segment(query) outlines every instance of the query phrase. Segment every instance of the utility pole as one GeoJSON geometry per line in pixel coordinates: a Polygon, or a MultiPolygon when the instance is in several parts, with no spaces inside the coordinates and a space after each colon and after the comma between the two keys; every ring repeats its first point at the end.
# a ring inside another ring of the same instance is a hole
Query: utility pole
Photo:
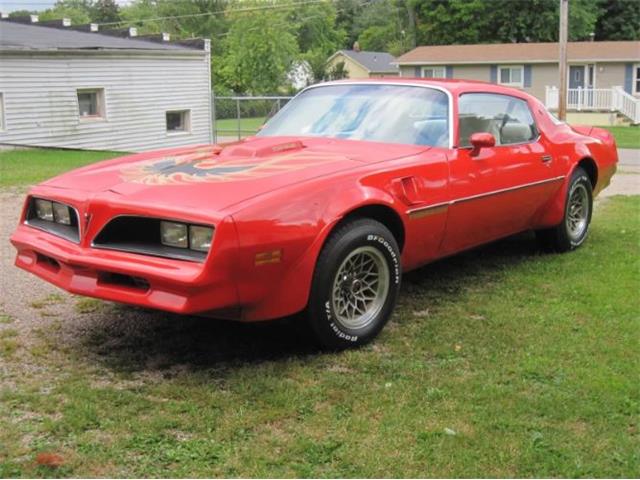
{"type": "Polygon", "coordinates": [[[561,121],[566,121],[567,97],[568,92],[567,77],[567,50],[568,28],[568,18],[569,0],[560,0],[560,6],[559,40],[559,94],[558,117],[561,121]]]}

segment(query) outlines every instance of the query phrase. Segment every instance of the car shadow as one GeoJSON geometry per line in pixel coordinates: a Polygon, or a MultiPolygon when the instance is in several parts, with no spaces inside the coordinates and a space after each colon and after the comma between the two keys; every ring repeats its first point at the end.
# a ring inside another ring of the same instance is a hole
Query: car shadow
{"type": "MultiPolygon", "coordinates": [[[[137,308],[104,303],[98,311],[83,315],[73,328],[73,344],[85,355],[111,369],[124,372],[177,371],[194,370],[272,361],[316,355],[323,352],[313,342],[300,317],[296,316],[272,321],[246,324],[237,322],[177,315],[137,308]]],[[[399,304],[405,308],[413,302],[413,295],[428,292],[429,296],[448,296],[454,298],[457,293],[491,277],[507,274],[512,267],[540,255],[533,235],[529,233],[515,236],[454,256],[436,262],[404,275],[399,304]]]]}

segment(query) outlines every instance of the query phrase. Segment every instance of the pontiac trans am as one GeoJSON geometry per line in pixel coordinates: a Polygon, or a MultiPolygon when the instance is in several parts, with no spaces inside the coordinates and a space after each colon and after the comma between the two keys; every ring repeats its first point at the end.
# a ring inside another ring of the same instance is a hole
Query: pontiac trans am
{"type": "Polygon", "coordinates": [[[393,312],[403,273],[443,257],[526,230],[534,230],[545,248],[563,252],[578,248],[587,238],[594,196],[608,184],[617,164],[615,141],[607,131],[590,127],[572,127],[555,119],[536,98],[521,91],[487,83],[455,80],[380,79],[333,82],[308,87],[292,100],[254,136],[235,143],[163,150],[108,160],[66,173],[33,187],[28,194],[19,226],[10,239],[18,251],[15,265],[75,294],[174,312],[250,321],[266,320],[302,312],[320,344],[335,349],[367,343],[379,333],[393,312]]]}

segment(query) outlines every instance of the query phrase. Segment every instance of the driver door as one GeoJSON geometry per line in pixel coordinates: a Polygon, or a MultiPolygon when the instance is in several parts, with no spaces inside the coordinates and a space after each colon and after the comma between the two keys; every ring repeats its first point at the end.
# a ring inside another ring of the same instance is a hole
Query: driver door
{"type": "Polygon", "coordinates": [[[442,254],[450,254],[527,229],[536,213],[547,201],[560,184],[554,180],[554,159],[547,150],[537,128],[527,101],[514,96],[490,93],[465,93],[458,97],[458,147],[453,150],[449,165],[450,171],[450,203],[446,229],[442,247],[442,254]],[[470,137],[475,132],[489,132],[496,138],[496,146],[482,149],[476,153],[471,150],[470,137]]]}

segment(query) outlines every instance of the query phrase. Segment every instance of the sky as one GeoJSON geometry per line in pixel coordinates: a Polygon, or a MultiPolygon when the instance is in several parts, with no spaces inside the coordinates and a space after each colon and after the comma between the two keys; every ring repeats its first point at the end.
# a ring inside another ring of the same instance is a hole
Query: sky
{"type": "MultiPolygon", "coordinates": [[[[37,10],[35,11],[45,10],[53,6],[56,2],[56,0],[0,0],[0,12],[7,13],[17,10],[37,10]]],[[[117,3],[124,6],[132,0],[116,0],[117,3]]]]}

